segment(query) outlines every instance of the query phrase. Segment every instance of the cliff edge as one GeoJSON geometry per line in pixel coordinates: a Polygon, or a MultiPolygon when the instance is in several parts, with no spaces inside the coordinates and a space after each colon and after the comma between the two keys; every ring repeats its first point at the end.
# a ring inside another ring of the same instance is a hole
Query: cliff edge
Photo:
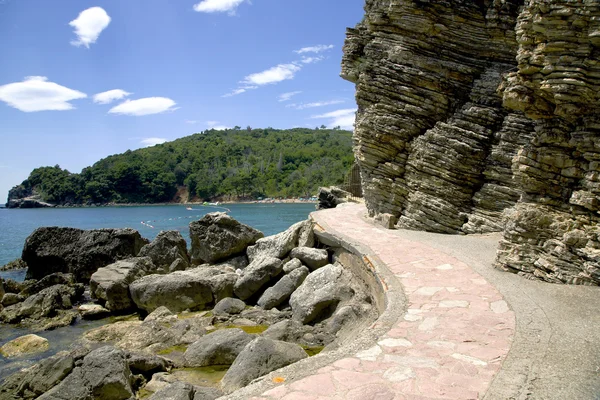
{"type": "Polygon", "coordinates": [[[347,33],[342,64],[342,77],[355,83],[358,108],[354,138],[354,153],[360,166],[366,204],[371,216],[389,212],[399,218],[397,227],[446,233],[480,233],[503,231],[496,266],[532,278],[559,283],[600,285],[600,244],[598,222],[600,184],[600,102],[600,3],[594,0],[366,0],[364,20],[347,33]]]}

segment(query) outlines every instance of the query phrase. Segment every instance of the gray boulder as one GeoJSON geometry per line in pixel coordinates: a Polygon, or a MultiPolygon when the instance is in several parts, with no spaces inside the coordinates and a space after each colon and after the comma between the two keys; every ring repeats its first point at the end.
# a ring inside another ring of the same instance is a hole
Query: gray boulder
{"type": "Polygon", "coordinates": [[[247,333],[240,329],[234,328],[232,329],[226,329],[218,330],[204,336],[190,346],[186,351],[184,355],[185,365],[189,367],[200,367],[214,365],[229,365],[233,363],[236,358],[246,345],[254,339],[254,336],[247,333]]]}
{"type": "Polygon", "coordinates": [[[141,374],[147,376],[153,374],[153,373],[169,371],[173,366],[172,362],[160,356],[138,352],[130,352],[126,354],[127,362],[132,373],[137,374],[141,374]]]}
{"type": "Polygon", "coordinates": [[[205,262],[214,263],[220,260],[226,259],[240,253],[244,252],[249,245],[253,245],[256,241],[264,236],[260,231],[239,222],[230,216],[224,213],[219,212],[206,214],[201,220],[190,223],[190,237],[192,241],[191,257],[193,264],[197,265],[205,262]]]}
{"type": "Polygon", "coordinates": [[[234,292],[237,297],[245,301],[258,291],[273,278],[281,273],[283,266],[282,261],[277,258],[270,257],[254,259],[247,268],[243,270],[241,275],[235,284],[234,288],[234,292]]]}
{"type": "Polygon", "coordinates": [[[303,282],[309,274],[309,269],[306,267],[301,267],[296,269],[284,276],[273,286],[267,289],[256,303],[261,307],[268,310],[272,308],[277,307],[287,301],[291,295],[303,282]]]}
{"type": "Polygon", "coordinates": [[[142,247],[138,255],[140,257],[149,256],[156,267],[156,273],[163,274],[173,272],[177,270],[184,270],[188,268],[190,263],[187,251],[187,244],[185,240],[178,231],[161,231],[155,239],[150,243],[142,247]],[[178,260],[182,261],[176,262],[178,260]]]}
{"type": "Polygon", "coordinates": [[[49,227],[37,228],[27,239],[22,254],[22,258],[28,265],[26,279],[41,279],[45,276],[56,272],[73,273],[77,282],[86,283],[97,269],[110,264],[116,261],[137,256],[140,250],[148,241],[140,236],[139,232],[132,229],[103,229],[86,231],[72,228],[49,227]]]}
{"type": "Polygon", "coordinates": [[[309,267],[313,271],[328,264],[329,260],[327,251],[324,249],[318,249],[306,247],[299,247],[292,250],[289,257],[299,259],[303,264],[309,267]]]}
{"type": "Polygon", "coordinates": [[[125,400],[133,397],[131,386],[132,377],[124,352],[108,345],[90,352],[84,359],[81,366],[76,368],[59,384],[38,398],[42,400],[125,400]]]}
{"type": "Polygon", "coordinates": [[[255,379],[278,369],[296,362],[307,357],[306,353],[299,345],[280,341],[276,341],[269,339],[260,337],[247,344],[225,375],[221,382],[222,389],[227,393],[232,392],[245,386],[255,379]]]}
{"type": "Polygon", "coordinates": [[[283,268],[284,274],[288,274],[294,270],[299,268],[302,267],[302,263],[299,259],[295,258],[294,258],[284,264],[283,268]]]}
{"type": "Polygon", "coordinates": [[[173,312],[180,312],[187,309],[194,310],[201,310],[222,298],[232,296],[234,283],[238,280],[238,275],[234,273],[227,273],[217,268],[205,267],[200,267],[188,270],[175,272],[167,275],[148,275],[132,283],[129,288],[131,296],[137,307],[146,311],[150,312],[163,305],[173,312]]]}
{"type": "Polygon", "coordinates": [[[229,297],[227,297],[218,302],[213,309],[213,314],[218,316],[221,315],[225,315],[238,314],[245,310],[246,304],[241,300],[229,297]]]}
{"type": "Polygon", "coordinates": [[[188,383],[182,382],[176,382],[171,384],[156,392],[147,399],[150,400],[192,400],[194,397],[195,390],[194,386],[188,383]]]}
{"type": "Polygon", "coordinates": [[[133,282],[149,274],[154,273],[156,269],[150,257],[137,257],[119,261],[99,269],[90,277],[90,292],[92,297],[104,301],[106,308],[112,311],[122,311],[134,308],[134,304],[129,293],[129,285],[133,282]]]}
{"type": "Polygon", "coordinates": [[[247,252],[248,258],[251,262],[259,258],[273,257],[282,259],[294,248],[298,246],[298,243],[301,232],[303,232],[307,226],[310,226],[310,221],[303,221],[293,225],[285,231],[275,235],[259,239],[254,246],[248,247],[247,252]]]}
{"type": "Polygon", "coordinates": [[[75,282],[74,275],[67,273],[64,274],[59,272],[48,275],[44,277],[38,281],[34,280],[25,281],[19,294],[23,296],[28,297],[34,294],[38,293],[42,290],[55,285],[73,285],[75,282]]]}
{"type": "Polygon", "coordinates": [[[7,307],[21,302],[25,300],[27,298],[24,296],[19,294],[11,293],[6,293],[2,296],[2,300],[1,302],[2,306],[7,307]]]}
{"type": "Polygon", "coordinates": [[[78,307],[78,310],[82,318],[86,320],[92,320],[101,319],[109,315],[110,311],[104,307],[98,304],[83,304],[78,307]]]}
{"type": "Polygon", "coordinates": [[[346,271],[343,267],[337,264],[330,264],[309,274],[302,284],[291,296],[289,302],[292,308],[293,318],[305,324],[330,316],[336,309],[339,303],[352,298],[354,291],[350,286],[351,278],[350,273],[346,271]]]}

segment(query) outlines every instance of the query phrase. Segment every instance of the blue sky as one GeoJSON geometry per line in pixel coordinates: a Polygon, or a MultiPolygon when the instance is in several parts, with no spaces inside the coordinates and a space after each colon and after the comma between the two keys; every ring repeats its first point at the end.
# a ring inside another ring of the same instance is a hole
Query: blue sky
{"type": "Polygon", "coordinates": [[[0,198],[2,204],[10,188],[24,180],[34,167],[58,164],[74,173],[106,156],[181,137],[213,127],[220,128],[238,126],[286,128],[325,125],[351,127],[355,108],[354,85],[339,78],[345,28],[353,26],[362,19],[364,0],[98,0],[0,0],[0,198]]]}

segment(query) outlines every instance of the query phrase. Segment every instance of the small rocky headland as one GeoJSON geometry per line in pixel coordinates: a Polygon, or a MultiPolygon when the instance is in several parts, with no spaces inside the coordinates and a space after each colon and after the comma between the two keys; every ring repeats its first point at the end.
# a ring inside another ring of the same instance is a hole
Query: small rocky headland
{"type": "Polygon", "coordinates": [[[26,240],[21,259],[12,264],[27,268],[26,281],[0,280],[0,322],[29,334],[2,344],[0,354],[8,359],[48,350],[48,340],[34,333],[82,323],[86,320],[102,320],[96,327],[74,337],[66,348],[5,378],[0,387],[0,399],[88,400],[157,399],[214,399],[233,392],[278,369],[312,356],[321,357],[369,326],[378,317],[377,296],[372,290],[361,258],[340,247],[328,246],[320,241],[317,228],[311,220],[299,222],[283,232],[269,237],[223,213],[211,213],[190,224],[191,250],[179,231],[163,231],[151,243],[133,229],[82,230],[70,228],[46,227],[35,230],[26,240]]]}

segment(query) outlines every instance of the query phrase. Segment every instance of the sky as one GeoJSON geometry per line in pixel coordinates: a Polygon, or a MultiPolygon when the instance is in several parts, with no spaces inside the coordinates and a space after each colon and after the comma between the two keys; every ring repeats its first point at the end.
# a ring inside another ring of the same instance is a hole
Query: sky
{"type": "Polygon", "coordinates": [[[0,203],[4,202],[10,188],[22,182],[35,167],[58,165],[75,173],[107,156],[172,140],[211,128],[224,129],[230,127],[281,128],[328,126],[352,129],[355,109],[354,85],[339,78],[345,28],[354,26],[362,19],[364,0],[97,0],[0,0],[0,180],[0,203]]]}

